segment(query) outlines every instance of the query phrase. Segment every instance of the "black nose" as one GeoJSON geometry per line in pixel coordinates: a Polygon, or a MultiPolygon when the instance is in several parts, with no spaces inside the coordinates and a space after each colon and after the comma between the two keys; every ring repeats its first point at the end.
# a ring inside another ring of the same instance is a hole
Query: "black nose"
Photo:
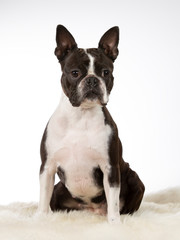
{"type": "Polygon", "coordinates": [[[96,87],[98,83],[98,79],[95,77],[88,77],[86,80],[86,85],[90,87],[96,87]]]}

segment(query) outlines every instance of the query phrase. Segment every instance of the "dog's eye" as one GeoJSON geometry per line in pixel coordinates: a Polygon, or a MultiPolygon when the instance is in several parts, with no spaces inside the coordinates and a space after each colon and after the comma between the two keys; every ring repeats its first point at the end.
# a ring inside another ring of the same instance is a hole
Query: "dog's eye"
{"type": "Polygon", "coordinates": [[[109,74],[109,70],[103,70],[103,77],[107,77],[109,74]]]}
{"type": "Polygon", "coordinates": [[[77,78],[79,75],[79,71],[77,70],[73,70],[71,73],[71,75],[75,78],[77,78]]]}

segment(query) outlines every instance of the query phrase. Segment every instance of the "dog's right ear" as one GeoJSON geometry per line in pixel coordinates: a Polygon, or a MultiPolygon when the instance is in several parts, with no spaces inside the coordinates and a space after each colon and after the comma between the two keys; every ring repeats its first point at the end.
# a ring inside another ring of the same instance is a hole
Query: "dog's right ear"
{"type": "Polygon", "coordinates": [[[68,53],[77,47],[75,40],[69,31],[62,25],[58,25],[56,31],[56,39],[57,47],[55,49],[55,54],[57,57],[59,61],[61,61],[65,58],[68,53]]]}

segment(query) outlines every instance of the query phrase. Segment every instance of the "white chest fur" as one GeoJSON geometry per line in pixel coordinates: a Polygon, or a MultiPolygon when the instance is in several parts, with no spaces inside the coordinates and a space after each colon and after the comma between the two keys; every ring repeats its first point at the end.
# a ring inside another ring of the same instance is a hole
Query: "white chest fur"
{"type": "Polygon", "coordinates": [[[48,155],[47,163],[45,167],[48,168],[56,169],[60,166],[64,170],[66,177],[66,186],[73,195],[78,196],[84,196],[89,197],[97,195],[99,190],[92,179],[92,174],[93,168],[99,167],[103,169],[107,168],[109,164],[108,153],[108,142],[111,132],[111,128],[104,123],[104,115],[100,105],[93,108],[85,109],[71,106],[67,98],[63,93],[59,106],[51,118],[48,125],[46,146],[48,155]]]}

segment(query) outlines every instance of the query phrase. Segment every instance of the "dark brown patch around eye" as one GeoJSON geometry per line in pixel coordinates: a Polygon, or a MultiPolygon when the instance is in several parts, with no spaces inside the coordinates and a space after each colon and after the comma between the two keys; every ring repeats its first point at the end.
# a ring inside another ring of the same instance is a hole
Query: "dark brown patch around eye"
{"type": "Polygon", "coordinates": [[[73,70],[71,73],[72,77],[75,78],[79,77],[79,71],[77,70],[73,70]]]}
{"type": "Polygon", "coordinates": [[[109,70],[103,70],[102,75],[104,76],[102,77],[106,77],[109,76],[109,72],[110,74],[109,70]]]}

